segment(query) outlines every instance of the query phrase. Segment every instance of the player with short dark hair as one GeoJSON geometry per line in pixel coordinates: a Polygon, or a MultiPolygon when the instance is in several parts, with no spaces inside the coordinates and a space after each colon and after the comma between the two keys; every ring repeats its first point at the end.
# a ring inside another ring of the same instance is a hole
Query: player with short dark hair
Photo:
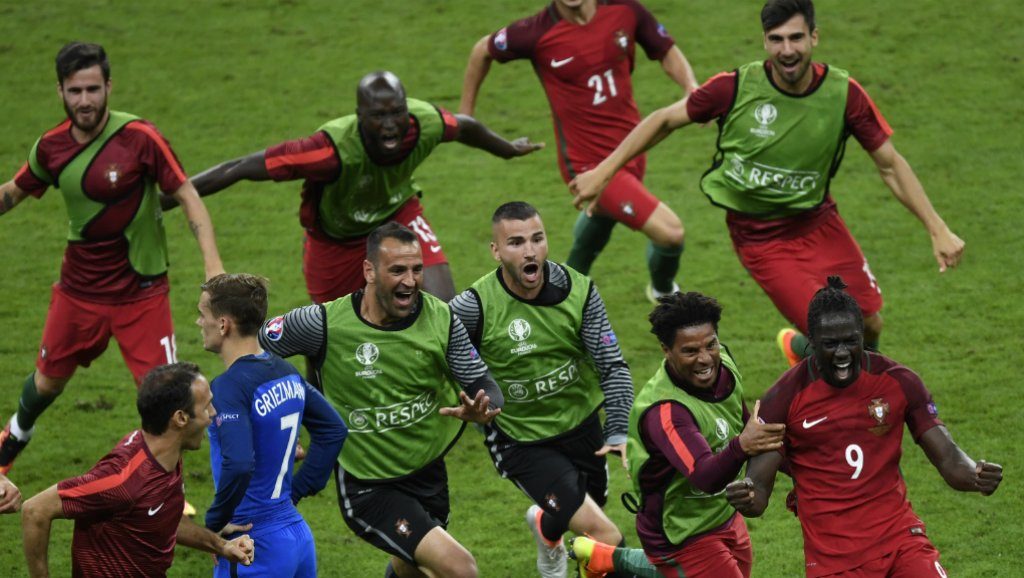
{"type": "Polygon", "coordinates": [[[912,168],[891,143],[892,130],[864,89],[843,69],[811,61],[819,39],[811,0],[771,0],[762,9],[763,41],[769,59],[746,64],[732,72],[718,74],[681,101],[652,113],[594,170],[580,175],[569,185],[578,206],[599,201],[602,190],[618,170],[677,129],[718,119],[719,135],[714,163],[701,179],[701,188],[713,204],[724,208],[733,245],[743,265],[781,312],[802,334],[787,327],[776,338],[791,367],[807,352],[806,307],[828,274],[839,273],[849,282],[864,315],[866,347],[877,351],[882,326],[880,289],[866,259],[838,212],[829,188],[844,156],[846,141],[851,133],[871,157],[889,191],[926,227],[940,272],[959,264],[965,243],[951,231],[934,208],[912,168]]]}
{"type": "Polygon", "coordinates": [[[175,340],[168,296],[168,251],[158,197],[172,197],[181,204],[202,252],[207,278],[222,271],[210,217],[164,137],[151,123],[129,114],[107,109],[111,85],[109,61],[101,45],[73,42],[63,46],[56,58],[58,89],[68,119],[44,134],[33,146],[27,162],[12,180],[0,186],[0,215],[5,215],[28,196],[41,197],[51,185],[61,190],[69,216],[68,243],[64,254],[59,281],[55,284],[34,372],[23,381],[17,412],[0,434],[0,473],[7,473],[34,433],[35,422],[60,395],[78,367],[87,367],[104,352],[111,337],[116,338],[126,364],[138,383],[150,368],[175,361],[175,340]]]}
{"type": "Polygon", "coordinates": [[[266,279],[245,273],[216,276],[202,285],[198,308],[204,348],[220,356],[227,369],[210,384],[218,414],[210,428],[211,459],[216,495],[206,514],[206,528],[219,533],[226,527],[251,526],[250,534],[260,554],[249,568],[238,568],[236,562],[219,557],[215,576],[273,575],[283,577],[317,575],[316,553],[312,532],[294,505],[303,498],[324,489],[347,434],[343,420],[318,391],[308,384],[291,364],[259,347],[257,335],[264,322],[267,308],[266,279]],[[302,467],[292,476],[300,424],[308,430],[311,443],[302,467]]]}
{"type": "Polygon", "coordinates": [[[338,300],[298,308],[268,321],[259,335],[260,347],[283,357],[300,354],[313,358],[326,397],[345,419],[350,431],[336,469],[339,507],[346,523],[358,536],[392,556],[385,576],[420,576],[422,572],[454,578],[474,578],[478,573],[474,557],[447,532],[450,508],[445,457],[465,428],[459,420],[488,423],[504,404],[501,391],[471,343],[465,327],[444,302],[421,291],[424,270],[420,243],[412,232],[398,224],[387,223],[370,235],[377,249],[363,249],[369,258],[362,262],[366,287],[338,300]]]}
{"type": "MultiPolygon", "coordinates": [[[[63,518],[75,519],[70,572],[59,572],[76,576],[164,576],[172,563],[175,545],[179,544],[213,553],[245,565],[253,561],[253,542],[246,534],[229,541],[198,525],[182,514],[184,501],[182,470],[182,452],[200,449],[204,434],[215,413],[209,384],[193,363],[176,363],[156,368],[146,375],[138,389],[137,408],[142,420],[142,428],[127,435],[86,474],[61,481],[25,502],[22,511],[24,549],[30,576],[50,576],[47,557],[52,519],[63,518]]],[[[229,531],[248,529],[232,527],[229,531]]]]}
{"type": "MultiPolygon", "coordinates": [[[[560,170],[566,183],[605,158],[640,120],[631,82],[638,44],[650,59],[659,61],[663,70],[687,95],[698,86],[689,63],[668,32],[645,7],[635,0],[554,0],[537,14],[513,23],[479,40],[472,50],[465,75],[459,112],[473,115],[479,90],[494,60],[500,63],[529,58],[547,96],[552,111],[560,170]]],[[[648,236],[647,262],[650,273],[648,299],[677,290],[675,279],[683,249],[684,228],[674,211],[644,187],[645,158],[639,157],[616,173],[602,202],[580,214],[574,230],[574,242],[565,264],[586,275],[609,240],[615,223],[621,223],[648,236]]]]}
{"type": "Polygon", "coordinates": [[[806,573],[811,578],[847,572],[868,576],[945,576],[937,551],[927,537],[924,524],[911,508],[900,466],[904,425],[949,486],[956,490],[993,494],[1002,480],[1002,466],[984,461],[975,462],[957,446],[939,416],[936,405],[920,377],[907,367],[879,354],[865,351],[861,310],[840,278],[832,275],[810,304],[807,325],[814,354],[781,376],[762,399],[761,414],[764,420],[786,424],[784,448],[750,459],[746,479],[728,485],[728,501],[746,517],[761,516],[771,495],[777,471],[785,459],[794,480],[797,515],[803,528],[806,573]]]}
{"type": "Polygon", "coordinates": [[[607,315],[605,305],[592,281],[572,268],[548,261],[547,235],[537,209],[524,202],[510,202],[498,207],[492,218],[491,255],[500,263],[497,269],[480,278],[450,303],[502,390],[506,406],[492,424],[484,427],[485,442],[498,473],[514,482],[534,503],[527,511],[526,520],[538,547],[537,565],[543,577],[565,577],[566,563],[562,534],[570,529],[616,545],[623,542],[623,535],[602,510],[607,500],[608,484],[607,454],[624,455],[628,415],[633,399],[632,378],[607,315]],[[602,406],[607,414],[603,428],[598,414],[602,406]]]}
{"type": "Polygon", "coordinates": [[[570,547],[583,575],[590,578],[614,571],[644,578],[670,577],[749,578],[754,557],[744,519],[727,503],[722,489],[739,476],[748,457],[781,448],[784,425],[759,422],[757,403],[750,414],[743,399],[742,377],[728,349],[719,341],[718,329],[722,308],[714,298],[694,292],[664,296],[649,316],[651,332],[658,337],[665,359],[661,368],[639,391],[631,413],[627,456],[634,490],[641,498],[635,525],[644,550],[611,547],[587,537],[575,537],[570,547]]]}
{"type": "MultiPolygon", "coordinates": [[[[425,260],[424,289],[447,302],[455,292],[447,259],[437,238],[426,219],[419,198],[422,192],[412,173],[442,143],[456,141],[506,159],[526,155],[544,146],[522,138],[509,142],[469,116],[451,114],[447,110],[424,101],[408,98],[400,80],[390,71],[375,71],[364,76],[357,85],[357,113],[327,122],[313,136],[285,142],[251,154],[219,164],[192,178],[201,196],[211,195],[240,181],[286,181],[303,179],[300,221],[306,232],[303,256],[303,270],[309,295],[315,303],[323,303],[349,294],[363,286],[362,264],[365,257],[366,237],[376,227],[393,220],[416,232],[425,260]]],[[[174,206],[173,201],[167,201],[164,208],[174,206]]]]}

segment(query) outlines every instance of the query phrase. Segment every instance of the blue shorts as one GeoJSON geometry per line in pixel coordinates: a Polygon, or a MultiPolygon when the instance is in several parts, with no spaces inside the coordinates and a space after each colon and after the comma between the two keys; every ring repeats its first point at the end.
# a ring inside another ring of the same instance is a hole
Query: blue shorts
{"type": "Polygon", "coordinates": [[[254,559],[252,565],[246,566],[218,557],[214,574],[214,578],[254,577],[258,576],[277,578],[306,577],[313,578],[317,576],[316,556],[313,536],[309,527],[304,520],[265,532],[254,531],[249,533],[255,544],[254,559]]]}

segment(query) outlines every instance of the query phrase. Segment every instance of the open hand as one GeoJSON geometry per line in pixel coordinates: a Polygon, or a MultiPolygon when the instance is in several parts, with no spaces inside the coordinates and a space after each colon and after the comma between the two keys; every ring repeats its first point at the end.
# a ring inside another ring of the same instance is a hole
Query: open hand
{"type": "Polygon", "coordinates": [[[442,415],[453,417],[464,421],[485,424],[490,422],[497,415],[502,411],[499,409],[489,409],[490,397],[484,394],[483,390],[478,390],[474,399],[470,399],[464,391],[459,391],[459,396],[461,405],[452,407],[442,407],[438,412],[442,415]]]}
{"type": "Polygon", "coordinates": [[[532,153],[545,147],[545,142],[535,143],[531,142],[528,137],[521,137],[511,141],[513,152],[510,158],[524,156],[532,153]]]}
{"type": "Polygon", "coordinates": [[[604,456],[609,453],[613,453],[619,455],[623,468],[628,471],[628,460],[626,454],[626,443],[613,445],[604,444],[600,449],[595,452],[595,456],[604,456]]]}

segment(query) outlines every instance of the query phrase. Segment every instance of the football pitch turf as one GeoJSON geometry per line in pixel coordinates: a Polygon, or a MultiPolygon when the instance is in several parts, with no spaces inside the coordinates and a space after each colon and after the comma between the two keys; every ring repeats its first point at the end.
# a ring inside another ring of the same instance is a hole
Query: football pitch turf
{"type": "MultiPolygon", "coordinates": [[[[974,4],[919,0],[905,2],[820,0],[817,5],[820,42],[814,58],[848,69],[870,94],[894,129],[893,143],[914,167],[938,211],[967,245],[961,268],[939,275],[924,228],[893,198],[854,139],[831,189],[886,298],[882,350],[922,375],[955,439],[968,454],[1004,465],[1004,486],[991,498],[951,491],[908,436],[902,466],[912,501],[951,576],[1002,576],[1020,573],[1023,505],[1019,476],[1024,466],[1018,407],[1024,324],[1024,203],[1021,199],[1024,23],[1017,2],[998,0],[974,4]]],[[[367,71],[389,68],[404,81],[408,95],[456,110],[468,51],[481,36],[543,7],[543,0],[346,0],[126,2],[84,0],[0,4],[0,119],[0,171],[6,180],[20,167],[35,139],[64,118],[55,89],[53,58],[65,41],[84,40],[104,44],[112,64],[112,108],[144,116],[160,127],[189,173],[315,131],[323,122],[354,111],[355,82],[367,71]]],[[[418,172],[427,216],[445,248],[460,290],[495,266],[488,249],[490,212],[501,202],[524,199],[539,207],[549,232],[552,259],[565,259],[576,214],[558,173],[547,102],[529,64],[520,62],[491,67],[475,116],[508,138],[526,135],[549,146],[529,157],[506,162],[455,143],[440,147],[418,172]]],[[[688,127],[661,143],[648,157],[646,185],[679,213],[688,231],[680,285],[718,297],[725,308],[719,334],[741,364],[748,401],[759,397],[786,367],[773,342],[784,321],[733,255],[722,212],[708,203],[696,184],[713,154],[716,128],[688,127]]],[[[39,201],[28,200],[0,221],[4,265],[0,280],[0,416],[9,418],[33,362],[63,251],[66,219],[58,191],[51,191],[39,201]]],[[[138,424],[131,377],[113,343],[102,358],[76,375],[66,392],[39,421],[37,434],[11,473],[26,499],[59,480],[82,473],[138,424]]],[[[242,183],[207,200],[227,271],[259,273],[271,279],[271,314],[308,303],[302,280],[298,184],[242,183]]],[[[534,543],[522,520],[529,501],[492,468],[479,435],[470,427],[448,459],[452,510],[450,532],[474,554],[483,577],[536,576],[534,543]]],[[[757,2],[651,1],[645,3],[674,36],[701,79],[763,57],[757,2]]],[[[638,387],[653,374],[662,355],[645,319],[650,307],[642,295],[647,278],[642,237],[620,227],[592,271],[638,387]]],[[[178,358],[197,362],[211,379],[222,371],[219,359],[203,350],[195,320],[202,261],[179,211],[167,215],[178,358]]],[[[321,576],[381,577],[387,557],[355,537],[339,516],[333,481],[324,492],[299,504],[316,537],[321,576]]],[[[755,554],[754,576],[802,576],[802,544],[798,522],[782,507],[789,480],[782,477],[766,515],[748,522],[755,554]]],[[[643,114],[677,100],[680,91],[639,50],[633,88],[643,114]]],[[[185,457],[186,497],[203,513],[213,497],[206,444],[185,457]]],[[[18,516],[0,516],[0,576],[26,575],[18,516]]],[[[630,485],[623,470],[613,461],[608,513],[636,546],[633,518],[618,501],[630,485]]],[[[50,562],[53,575],[68,575],[72,523],[57,520],[52,533],[50,562]]],[[[170,576],[203,576],[212,571],[209,555],[179,547],[170,576]]]]}

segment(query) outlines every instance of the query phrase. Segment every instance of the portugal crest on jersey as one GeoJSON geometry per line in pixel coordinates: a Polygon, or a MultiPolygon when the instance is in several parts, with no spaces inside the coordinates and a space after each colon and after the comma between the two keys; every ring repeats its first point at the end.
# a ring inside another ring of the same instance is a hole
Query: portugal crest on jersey
{"type": "Polygon", "coordinates": [[[115,163],[110,165],[105,172],[105,175],[112,189],[116,188],[118,180],[120,175],[118,165],[115,163]]]}
{"type": "Polygon", "coordinates": [[[887,433],[891,429],[891,425],[887,423],[887,419],[890,413],[890,405],[881,398],[874,398],[868,406],[868,413],[877,422],[874,427],[869,428],[869,431],[876,436],[881,436],[887,433]]]}
{"type": "Polygon", "coordinates": [[[615,32],[614,37],[615,44],[619,47],[624,55],[628,54],[629,46],[629,37],[623,29],[620,29],[615,32]]]}

